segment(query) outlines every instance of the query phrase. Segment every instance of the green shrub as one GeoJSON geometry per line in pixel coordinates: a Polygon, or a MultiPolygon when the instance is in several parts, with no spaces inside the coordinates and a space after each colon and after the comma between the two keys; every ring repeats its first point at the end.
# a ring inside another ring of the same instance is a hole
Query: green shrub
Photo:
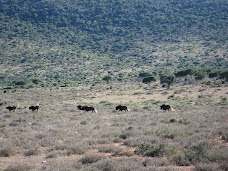
{"type": "Polygon", "coordinates": [[[204,72],[198,72],[195,76],[196,81],[197,80],[201,80],[205,78],[206,77],[206,73],[204,72]]]}
{"type": "Polygon", "coordinates": [[[102,159],[103,159],[103,157],[95,154],[89,154],[85,156],[80,159],[79,162],[83,164],[83,165],[88,164],[90,164],[95,163],[102,159]]]}
{"type": "Polygon", "coordinates": [[[210,77],[208,78],[213,78],[219,76],[219,72],[217,71],[212,71],[214,72],[210,72],[208,76],[210,77]]]}
{"type": "Polygon", "coordinates": [[[25,163],[23,164],[11,165],[7,167],[4,171],[27,171],[32,170],[32,167],[25,163]]]}
{"type": "Polygon", "coordinates": [[[147,144],[142,144],[137,147],[135,151],[136,154],[140,155],[140,154],[145,156],[154,157],[166,155],[173,154],[175,154],[177,150],[175,148],[163,143],[155,145],[147,144]]]}
{"type": "Polygon", "coordinates": [[[66,154],[69,156],[74,154],[79,155],[84,154],[86,152],[87,148],[87,147],[82,145],[74,144],[75,145],[70,145],[66,147],[66,154]]]}
{"type": "Polygon", "coordinates": [[[104,106],[111,106],[113,104],[107,101],[103,100],[98,103],[104,106]]]}
{"type": "Polygon", "coordinates": [[[13,148],[9,147],[5,147],[5,148],[0,149],[0,157],[9,157],[15,155],[16,153],[13,148]]]}
{"type": "Polygon", "coordinates": [[[228,80],[228,70],[226,71],[222,71],[220,74],[220,76],[226,80],[227,82],[228,80]]]}
{"type": "Polygon", "coordinates": [[[40,80],[36,79],[34,79],[31,81],[35,84],[39,84],[40,80]]]}
{"type": "Polygon", "coordinates": [[[87,123],[87,121],[81,121],[80,124],[82,125],[86,125],[87,123]]]}
{"type": "Polygon", "coordinates": [[[172,123],[178,122],[178,119],[174,118],[171,118],[169,122],[172,123]]]}
{"type": "Polygon", "coordinates": [[[160,131],[159,131],[156,133],[158,137],[159,136],[165,138],[172,139],[176,137],[177,135],[177,133],[173,131],[171,131],[167,129],[164,130],[160,131]]]}
{"type": "Polygon", "coordinates": [[[151,74],[146,72],[141,72],[143,73],[139,73],[139,77],[147,77],[151,76],[151,74]]]}
{"type": "Polygon", "coordinates": [[[156,77],[152,76],[148,76],[144,78],[142,82],[146,84],[148,84],[148,83],[156,81],[156,77]]]}
{"type": "Polygon", "coordinates": [[[126,132],[122,134],[119,136],[119,138],[126,139],[133,135],[133,133],[131,132],[126,132]]]}
{"type": "Polygon", "coordinates": [[[185,125],[189,125],[191,122],[187,119],[183,118],[185,119],[180,119],[178,122],[185,125]]]}
{"type": "Polygon", "coordinates": [[[219,170],[219,167],[217,163],[200,163],[196,165],[195,168],[196,171],[214,171],[219,170]]]}
{"type": "Polygon", "coordinates": [[[208,154],[211,147],[207,142],[200,142],[200,143],[193,145],[188,149],[183,152],[184,153],[178,154],[178,155],[174,157],[174,160],[177,165],[184,166],[193,164],[193,165],[197,163],[207,161],[208,159],[208,154]]]}
{"type": "Polygon", "coordinates": [[[99,152],[106,153],[112,153],[116,155],[120,153],[122,150],[122,148],[120,147],[115,146],[111,145],[104,145],[106,146],[102,146],[98,148],[99,150],[99,152]]]}
{"type": "Polygon", "coordinates": [[[39,153],[39,149],[37,148],[32,148],[30,149],[23,154],[26,156],[38,155],[39,153]]]}
{"type": "Polygon", "coordinates": [[[22,86],[26,85],[28,83],[26,81],[22,80],[23,81],[18,81],[14,82],[15,85],[22,86]]]}

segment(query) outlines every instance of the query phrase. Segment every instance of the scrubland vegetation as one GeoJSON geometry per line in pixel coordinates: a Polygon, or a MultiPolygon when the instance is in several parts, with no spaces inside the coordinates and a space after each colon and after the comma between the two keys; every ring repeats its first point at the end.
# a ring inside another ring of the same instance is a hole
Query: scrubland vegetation
{"type": "Polygon", "coordinates": [[[227,83],[228,79],[227,60],[228,4],[226,0],[127,0],[0,0],[0,144],[0,170],[9,171],[43,170],[47,171],[60,170],[99,171],[97,170],[120,171],[135,170],[139,171],[160,170],[180,171],[199,170],[228,170],[228,144],[227,110],[228,96],[227,83]],[[77,105],[95,106],[99,113],[84,112],[77,109],[77,105]],[[131,112],[119,112],[114,109],[119,104],[126,105],[130,108],[131,112]],[[172,112],[165,112],[160,110],[161,104],[169,104],[176,110],[172,112]],[[29,111],[28,106],[40,104],[40,108],[38,112],[29,111]],[[5,109],[9,105],[19,106],[14,113],[5,109]]]}
{"type": "Polygon", "coordinates": [[[148,88],[148,86],[142,83],[129,83],[129,85],[117,84],[112,84],[112,89],[98,87],[52,88],[47,88],[21,89],[15,92],[1,93],[3,105],[1,106],[0,125],[1,142],[0,155],[0,165],[3,170],[116,170],[200,170],[208,169],[213,170],[227,170],[228,149],[227,138],[228,127],[227,126],[227,87],[223,85],[219,88],[206,85],[197,87],[196,85],[187,86],[176,85],[170,89],[162,88],[158,82],[152,84],[158,84],[157,88],[148,88]],[[98,111],[98,113],[87,112],[78,110],[76,106],[80,104],[94,106],[98,111]],[[131,112],[124,112],[116,111],[114,107],[120,103],[125,104],[130,108],[131,112]],[[161,111],[159,106],[164,103],[170,104],[176,111],[171,112],[161,111]],[[4,107],[8,104],[17,103],[21,106],[14,112],[9,112],[4,107]],[[36,112],[29,111],[27,106],[32,105],[38,101],[40,104],[40,110],[36,112]],[[108,100],[102,100],[99,96],[104,96],[105,93],[108,100]],[[123,98],[126,96],[130,98],[134,96],[136,98],[131,100],[123,98]]]}
{"type": "Polygon", "coordinates": [[[111,77],[112,81],[132,81],[136,79],[140,73],[147,72],[159,78],[162,75],[176,76],[174,74],[187,69],[195,69],[197,75],[192,76],[198,80],[208,76],[215,76],[210,72],[227,72],[227,13],[228,5],[226,0],[211,0],[207,1],[197,0],[183,1],[171,0],[144,0],[140,1],[134,0],[120,0],[116,1],[110,0],[61,0],[43,1],[1,0],[0,25],[1,29],[0,36],[0,62],[1,66],[0,77],[0,83],[3,89],[13,89],[16,87],[30,88],[35,87],[50,87],[54,86],[61,87],[77,86],[79,84],[98,84],[102,82],[107,82],[103,78],[111,77]]]}

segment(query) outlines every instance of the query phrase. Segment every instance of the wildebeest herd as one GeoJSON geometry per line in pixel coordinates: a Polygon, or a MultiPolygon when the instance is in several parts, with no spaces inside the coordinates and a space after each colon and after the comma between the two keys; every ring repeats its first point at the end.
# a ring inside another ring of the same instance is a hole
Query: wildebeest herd
{"type": "MultiPolygon", "coordinates": [[[[39,105],[38,103],[36,106],[31,106],[30,105],[29,110],[35,111],[35,109],[38,113],[39,105]]],[[[10,110],[8,111],[13,111],[14,112],[19,106],[19,104],[16,108],[16,106],[7,106],[6,109],[10,110]]]]}
{"type": "MultiPolygon", "coordinates": [[[[94,107],[88,106],[83,106],[79,105],[77,106],[79,110],[83,110],[87,112],[89,111],[93,111],[91,112],[94,113],[92,112],[97,113],[97,111],[94,107]]],[[[116,110],[119,111],[123,111],[127,112],[131,110],[126,106],[118,105],[117,107],[116,105],[116,110]]],[[[166,111],[166,110],[169,111],[174,111],[174,110],[170,105],[166,105],[164,104],[160,106],[160,109],[166,111]]],[[[37,106],[31,106],[30,105],[29,110],[36,111],[38,112],[39,108],[39,104],[35,105],[37,106]]],[[[7,106],[6,109],[10,110],[8,111],[13,111],[13,112],[15,111],[17,107],[15,106],[7,106]]]]}

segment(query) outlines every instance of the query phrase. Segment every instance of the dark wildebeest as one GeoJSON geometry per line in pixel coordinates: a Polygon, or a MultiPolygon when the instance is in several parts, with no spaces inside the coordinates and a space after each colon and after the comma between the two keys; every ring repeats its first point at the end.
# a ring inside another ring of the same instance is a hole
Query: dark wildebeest
{"type": "Polygon", "coordinates": [[[14,112],[15,111],[17,107],[15,106],[9,106],[5,108],[9,110],[9,111],[13,111],[14,112]]]}
{"type": "Polygon", "coordinates": [[[79,105],[78,108],[80,110],[84,110],[88,112],[89,111],[91,111],[97,113],[97,111],[94,107],[84,106],[79,105]]]}
{"type": "Polygon", "coordinates": [[[160,106],[161,111],[162,110],[166,110],[165,111],[167,110],[170,111],[174,111],[174,110],[170,105],[166,105],[164,104],[160,106]]]}
{"type": "Polygon", "coordinates": [[[35,109],[38,113],[39,105],[38,103],[36,106],[31,106],[30,105],[29,110],[35,111],[35,109]]]}
{"type": "Polygon", "coordinates": [[[120,105],[116,107],[116,110],[123,111],[124,109],[125,112],[130,111],[127,107],[128,106],[124,106],[120,105]]]}

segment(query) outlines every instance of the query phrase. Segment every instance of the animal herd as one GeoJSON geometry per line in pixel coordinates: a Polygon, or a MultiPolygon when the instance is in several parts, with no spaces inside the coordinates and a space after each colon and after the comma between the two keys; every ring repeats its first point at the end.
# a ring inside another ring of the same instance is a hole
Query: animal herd
{"type": "MultiPolygon", "coordinates": [[[[38,112],[39,106],[39,104],[35,105],[37,106],[31,106],[30,105],[29,110],[36,111],[38,112]]],[[[13,111],[14,112],[19,106],[19,104],[16,108],[16,106],[7,106],[6,109],[10,110],[8,111],[13,111]]]]}
{"type": "MultiPolygon", "coordinates": [[[[94,107],[90,106],[83,106],[79,105],[77,106],[79,110],[83,110],[87,112],[89,111],[93,111],[91,112],[94,113],[92,112],[97,113],[97,111],[94,107]]],[[[116,105],[116,110],[119,111],[123,111],[127,112],[131,110],[126,106],[118,105],[117,107],[116,105]]],[[[160,109],[166,111],[166,110],[169,111],[174,111],[174,110],[170,105],[166,105],[164,104],[160,106],[160,109]]],[[[31,106],[30,105],[29,110],[33,111],[37,111],[38,113],[39,108],[39,104],[35,105],[37,106],[31,106]]],[[[7,106],[6,109],[10,110],[8,111],[13,111],[13,112],[15,111],[17,107],[15,106],[7,106]]]]}

